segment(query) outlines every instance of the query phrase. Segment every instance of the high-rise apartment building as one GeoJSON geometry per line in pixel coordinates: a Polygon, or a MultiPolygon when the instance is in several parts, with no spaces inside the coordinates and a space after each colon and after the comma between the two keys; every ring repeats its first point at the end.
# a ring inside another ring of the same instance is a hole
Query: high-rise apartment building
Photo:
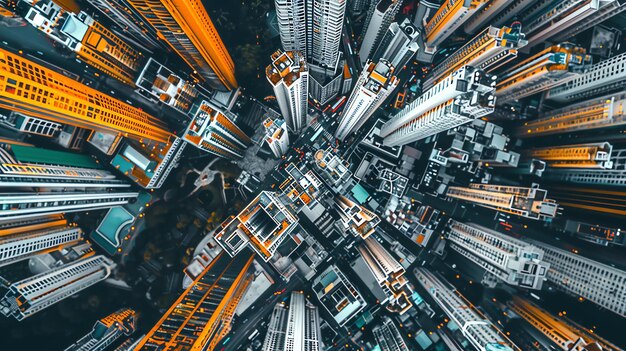
{"type": "Polygon", "coordinates": [[[19,143],[5,142],[0,141],[0,185],[4,188],[22,188],[26,187],[49,188],[79,188],[92,190],[105,189],[129,189],[130,184],[108,171],[94,158],[88,155],[45,149],[19,143]]]}
{"type": "Polygon", "coordinates": [[[543,250],[523,241],[475,224],[465,224],[451,219],[446,237],[448,246],[486,271],[483,284],[493,286],[495,282],[490,278],[494,277],[503,283],[524,288],[541,290],[549,265],[543,259],[543,250]]]}
{"type": "Polygon", "coordinates": [[[370,57],[373,62],[378,62],[382,60],[387,60],[395,69],[399,73],[419,49],[419,44],[416,42],[421,32],[413,25],[409,19],[405,19],[402,23],[393,22],[382,37],[378,45],[373,52],[370,57]]]}
{"type": "Polygon", "coordinates": [[[382,60],[377,63],[369,62],[365,67],[358,79],[352,92],[341,115],[335,135],[337,139],[343,140],[352,133],[360,129],[397,86],[399,82],[398,78],[394,75],[395,68],[386,60],[382,60]]]}
{"type": "Polygon", "coordinates": [[[123,336],[128,336],[135,332],[137,321],[137,316],[134,310],[127,308],[123,308],[97,321],[94,326],[92,331],[88,333],[76,342],[65,349],[64,351],[100,351],[104,350],[123,336]]]}
{"type": "Polygon", "coordinates": [[[212,261],[172,305],[155,325],[138,344],[134,351],[151,351],[155,350],[166,351],[193,350],[214,351],[224,336],[231,330],[231,323],[237,306],[252,280],[253,276],[251,271],[254,256],[250,254],[243,254],[235,260],[223,253],[212,261]]]}
{"type": "Polygon", "coordinates": [[[298,132],[302,130],[306,123],[309,80],[308,67],[305,56],[299,51],[290,51],[282,52],[280,50],[271,55],[272,63],[266,69],[266,77],[272,86],[282,115],[291,131],[298,132]]]}
{"type": "Polygon", "coordinates": [[[138,89],[137,91],[143,94],[152,100],[156,99],[161,102],[183,113],[188,113],[191,108],[194,101],[199,96],[199,91],[195,88],[193,84],[183,79],[151,57],[142,69],[137,78],[135,83],[138,89]]]}
{"type": "Polygon", "coordinates": [[[372,331],[376,340],[382,351],[409,351],[409,349],[400,333],[394,323],[389,317],[385,316],[381,325],[374,327],[372,331]]]}
{"type": "Polygon", "coordinates": [[[465,43],[462,47],[446,58],[431,71],[428,78],[424,83],[422,87],[423,91],[427,90],[447,76],[464,66],[469,66],[489,72],[490,72],[517,57],[518,49],[526,45],[525,35],[521,31],[521,25],[517,24],[510,27],[501,27],[501,28],[490,26],[465,43]]]}
{"type": "Polygon", "coordinates": [[[159,47],[156,31],[129,5],[127,0],[88,0],[89,4],[98,10],[119,28],[118,33],[125,36],[135,44],[151,49],[159,47]]]}
{"type": "Polygon", "coordinates": [[[318,308],[306,300],[305,296],[302,292],[292,291],[288,309],[283,303],[276,304],[268,325],[268,328],[262,350],[265,351],[293,351],[297,350],[306,351],[319,351],[323,350],[323,346],[321,338],[320,320],[318,308]]]}
{"type": "Polygon", "coordinates": [[[140,109],[113,98],[55,71],[47,68],[16,54],[0,49],[0,107],[27,115],[77,127],[110,132],[137,139],[145,138],[161,142],[167,142],[171,135],[164,123],[140,109]]]}
{"type": "Polygon", "coordinates": [[[0,300],[0,312],[6,316],[13,316],[18,320],[22,320],[109,277],[116,265],[107,257],[99,255],[80,259],[63,265],[11,284],[6,293],[0,300]]]}
{"type": "Polygon", "coordinates": [[[277,119],[267,118],[264,122],[264,126],[266,134],[265,136],[265,140],[269,146],[273,153],[276,158],[280,158],[288,151],[289,147],[289,139],[287,125],[285,121],[281,119],[277,119]]]}
{"type": "Polygon", "coordinates": [[[486,184],[473,183],[468,187],[460,187],[454,186],[448,188],[447,195],[449,197],[466,201],[501,212],[508,213],[535,220],[548,220],[556,216],[558,208],[558,204],[553,200],[547,198],[547,191],[536,187],[522,187],[486,184]]]}
{"type": "Polygon", "coordinates": [[[622,92],[597,98],[582,102],[570,105],[541,114],[538,119],[526,122],[516,130],[516,136],[523,138],[541,136],[607,128],[626,124],[626,93],[622,92]]]}
{"type": "Polygon", "coordinates": [[[342,232],[350,232],[353,236],[365,239],[375,232],[375,227],[380,223],[380,219],[376,214],[346,197],[342,195],[337,195],[335,202],[340,218],[340,220],[335,222],[335,225],[340,228],[342,232]]]}
{"type": "MultiPolygon", "coordinates": [[[[574,164],[588,165],[592,167],[580,168],[549,168],[543,172],[542,178],[557,183],[563,182],[568,183],[574,183],[583,185],[610,186],[621,186],[626,185],[626,149],[621,148],[612,150],[609,156],[604,160],[604,156],[600,155],[593,160],[586,160],[567,161],[574,164]]],[[[602,191],[600,188],[596,190],[602,191]]]]}
{"type": "Polygon", "coordinates": [[[134,76],[139,68],[143,58],[141,52],[135,49],[135,45],[128,43],[83,11],[76,14],[65,10],[51,0],[32,2],[32,5],[24,16],[25,20],[53,40],[74,51],[79,59],[116,79],[134,87],[134,76]]]}
{"type": "Polygon", "coordinates": [[[157,30],[158,37],[163,40],[193,69],[199,79],[207,82],[210,87],[219,90],[232,90],[238,87],[235,77],[235,69],[233,61],[219,35],[204,6],[200,0],[127,0],[144,18],[149,23],[157,30]]]}
{"type": "Polygon", "coordinates": [[[475,350],[488,350],[493,349],[509,351],[520,350],[517,346],[510,341],[506,336],[473,305],[448,282],[424,268],[416,268],[414,272],[419,283],[444,312],[458,327],[475,350]]]}
{"type": "Polygon", "coordinates": [[[359,53],[359,57],[362,65],[364,65],[371,57],[391,23],[400,9],[402,2],[401,0],[381,0],[368,12],[368,16],[365,22],[362,35],[362,41],[359,53]]]}
{"type": "Polygon", "coordinates": [[[551,46],[508,69],[499,76],[496,92],[499,105],[538,93],[567,82],[576,78],[591,66],[591,56],[586,54],[586,50],[570,43],[564,43],[551,46]]]}
{"type": "MultiPolygon", "coordinates": [[[[496,17],[502,11],[507,9],[511,3],[516,2],[516,0],[512,1],[508,0],[490,0],[487,6],[483,7],[479,10],[468,20],[464,23],[463,30],[469,34],[473,34],[490,25],[496,25],[492,22],[496,17]]],[[[522,1],[531,2],[534,0],[517,0],[517,2],[522,1]]]]}
{"type": "Polygon", "coordinates": [[[538,331],[555,346],[559,349],[564,351],[579,350],[611,350],[616,351],[621,349],[600,337],[595,333],[591,333],[580,327],[574,326],[567,321],[550,313],[529,300],[519,296],[514,296],[512,300],[506,304],[514,314],[520,317],[538,331]]]}
{"type": "Polygon", "coordinates": [[[623,317],[626,316],[626,271],[590,259],[576,253],[557,248],[539,241],[524,239],[544,251],[544,261],[550,265],[546,278],[553,285],[571,295],[581,297],[623,317]]]}
{"type": "Polygon", "coordinates": [[[401,315],[407,312],[413,306],[409,299],[409,295],[413,292],[408,288],[408,280],[404,275],[405,271],[404,267],[373,237],[368,237],[357,248],[363,260],[376,281],[387,297],[386,301],[380,303],[385,304],[387,311],[401,315]]]}
{"type": "Polygon", "coordinates": [[[343,326],[352,319],[356,317],[366,306],[367,304],[360,293],[337,267],[338,266],[332,265],[314,279],[312,288],[318,299],[330,314],[339,326],[343,326]]]}
{"type": "Polygon", "coordinates": [[[273,192],[263,191],[253,200],[236,216],[228,219],[216,230],[215,239],[232,258],[248,245],[266,262],[270,260],[282,242],[291,234],[298,224],[298,220],[289,205],[285,205],[279,195],[273,192]]]}
{"type": "Polygon", "coordinates": [[[487,74],[480,70],[467,66],[459,69],[438,83],[404,108],[382,126],[380,136],[384,138],[384,144],[391,146],[403,145],[414,142],[461,125],[470,121],[481,117],[493,112],[495,104],[495,76],[487,74]]]}
{"type": "Polygon", "coordinates": [[[560,102],[573,102],[612,93],[622,96],[623,90],[626,86],[626,52],[601,61],[593,65],[584,73],[565,83],[550,89],[546,94],[546,98],[560,102]]]}
{"type": "Polygon", "coordinates": [[[527,157],[539,159],[545,162],[549,168],[575,168],[598,169],[608,169],[612,168],[612,163],[610,158],[613,148],[611,144],[607,142],[567,145],[561,145],[546,147],[533,148],[525,152],[527,157]]]}
{"type": "Polygon", "coordinates": [[[339,50],[346,4],[346,0],[310,0],[306,1],[294,0],[275,0],[278,21],[281,40],[284,51],[299,51],[304,54],[308,62],[323,69],[335,70],[339,60],[339,50]]]}
{"type": "Polygon", "coordinates": [[[5,227],[0,228],[0,267],[6,265],[16,262],[28,259],[36,255],[42,254],[57,250],[66,245],[71,245],[77,243],[84,237],[84,233],[79,227],[68,225],[67,221],[61,217],[52,217],[50,218],[35,219],[34,221],[17,221],[8,223],[5,227]]]}
{"type": "Polygon", "coordinates": [[[624,11],[623,4],[619,0],[597,1],[563,1],[555,4],[548,0],[538,0],[521,16],[521,20],[527,28],[528,38],[531,47],[542,43],[548,40],[554,41],[559,40],[567,40],[573,37],[577,33],[621,12],[624,11]]]}
{"type": "Polygon", "coordinates": [[[188,127],[182,139],[203,150],[221,157],[228,159],[239,159],[243,158],[245,149],[253,142],[234,122],[237,116],[232,113],[232,112],[220,109],[204,99],[200,104],[193,107],[191,111],[193,118],[188,127]]]}
{"type": "Polygon", "coordinates": [[[475,13],[488,3],[488,0],[466,0],[462,1],[446,0],[441,5],[437,11],[424,26],[424,40],[425,46],[424,50],[433,53],[437,51],[437,47],[455,31],[459,28],[475,13]]]}

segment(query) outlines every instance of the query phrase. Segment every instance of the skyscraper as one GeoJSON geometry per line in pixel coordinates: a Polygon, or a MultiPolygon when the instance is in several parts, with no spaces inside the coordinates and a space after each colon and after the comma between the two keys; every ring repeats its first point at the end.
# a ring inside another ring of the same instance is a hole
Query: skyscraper
{"type": "Polygon", "coordinates": [[[584,72],[591,64],[591,56],[586,54],[586,50],[570,43],[564,43],[551,46],[508,69],[498,77],[498,82],[496,92],[498,99],[498,105],[525,97],[541,92],[574,79],[584,72]]]}
{"type": "Polygon", "coordinates": [[[508,213],[535,220],[548,220],[556,216],[558,208],[558,204],[553,200],[547,198],[547,191],[536,187],[522,187],[488,184],[471,183],[469,187],[458,187],[454,186],[448,188],[447,195],[449,197],[466,201],[501,212],[508,213]]]}
{"type": "Polygon", "coordinates": [[[11,284],[8,291],[0,301],[0,312],[6,316],[13,316],[18,320],[22,320],[107,278],[116,265],[109,259],[100,255],[77,260],[11,284]]]}
{"type": "Polygon", "coordinates": [[[307,60],[310,54],[307,50],[308,26],[308,18],[312,15],[307,13],[307,1],[297,0],[275,0],[275,6],[281,42],[282,46],[285,51],[293,51],[301,53],[307,60]]]}
{"type": "Polygon", "coordinates": [[[465,66],[449,75],[404,108],[382,126],[380,136],[384,138],[384,144],[391,146],[404,145],[436,134],[445,131],[486,115],[493,112],[495,104],[495,76],[486,74],[481,70],[475,69],[469,66],[465,66]]]}
{"type": "Polygon", "coordinates": [[[414,270],[417,280],[424,289],[444,312],[458,327],[475,350],[488,350],[493,349],[509,351],[520,349],[514,344],[490,321],[473,305],[448,282],[439,277],[428,270],[420,267],[414,270]]]}
{"type": "Polygon", "coordinates": [[[425,37],[424,41],[426,46],[423,50],[433,53],[437,51],[437,47],[455,31],[461,26],[475,13],[489,2],[488,0],[478,0],[464,1],[446,0],[441,5],[437,11],[424,26],[424,33],[425,37]]]}
{"type": "Polygon", "coordinates": [[[251,271],[254,256],[248,253],[234,260],[228,255],[222,253],[214,259],[172,305],[141,341],[135,349],[137,351],[183,351],[199,350],[208,351],[214,351],[223,338],[231,330],[231,322],[238,304],[245,293],[254,276],[251,271]]]}
{"type": "Polygon", "coordinates": [[[134,76],[140,65],[143,58],[141,52],[135,48],[134,44],[128,43],[83,11],[76,14],[65,10],[51,0],[32,2],[32,5],[24,16],[25,20],[52,39],[75,52],[80,60],[125,83],[134,86],[134,76]]]}
{"type": "Polygon", "coordinates": [[[516,136],[523,138],[559,134],[595,129],[608,128],[621,125],[626,124],[626,93],[621,92],[570,105],[540,114],[539,118],[531,121],[526,122],[516,130],[516,136]]]}
{"type": "Polygon", "coordinates": [[[401,315],[406,312],[413,306],[408,297],[413,290],[408,289],[408,280],[404,275],[405,271],[404,267],[374,238],[370,236],[364,240],[362,244],[357,247],[360,254],[373,276],[375,280],[387,296],[386,302],[381,300],[380,304],[386,305],[387,311],[401,315]]]}
{"type": "Polygon", "coordinates": [[[78,227],[68,225],[66,220],[58,217],[45,218],[22,222],[21,221],[11,222],[4,227],[0,229],[0,267],[6,265],[23,260],[28,259],[36,255],[45,253],[59,249],[65,245],[70,245],[79,242],[84,236],[83,231],[78,227]]]}
{"type": "Polygon", "coordinates": [[[609,169],[613,166],[610,158],[613,148],[611,144],[607,142],[595,143],[568,145],[560,145],[547,147],[533,148],[525,152],[527,157],[536,158],[546,162],[547,166],[551,168],[575,168],[598,169],[609,169]]]}
{"type": "Polygon", "coordinates": [[[228,219],[216,230],[215,239],[232,258],[248,245],[266,262],[270,260],[280,245],[291,233],[297,225],[298,219],[287,204],[287,207],[275,192],[263,191],[253,200],[236,216],[228,219]]]}
{"type": "Polygon", "coordinates": [[[55,71],[42,66],[19,55],[0,49],[0,77],[4,77],[0,82],[0,107],[14,111],[56,122],[89,129],[120,133],[125,137],[138,139],[145,138],[165,143],[171,136],[164,123],[140,109],[102,93],[55,71]]]}
{"type": "Polygon", "coordinates": [[[199,105],[194,106],[191,111],[193,118],[188,127],[182,139],[203,150],[227,159],[239,159],[243,157],[245,149],[252,143],[251,139],[234,123],[235,115],[229,111],[220,109],[204,99],[199,105]]]}
{"type": "Polygon", "coordinates": [[[287,126],[284,120],[280,119],[273,119],[270,117],[264,121],[264,125],[266,134],[265,140],[269,146],[273,153],[276,158],[280,158],[288,151],[289,147],[289,138],[288,133],[287,126]]]}
{"type": "Polygon", "coordinates": [[[575,253],[558,248],[536,240],[524,239],[544,251],[544,261],[550,264],[546,277],[549,282],[561,290],[576,297],[581,297],[623,317],[626,316],[626,275],[626,271],[621,270],[575,253]]]}
{"type": "Polygon", "coordinates": [[[372,331],[376,340],[382,351],[410,351],[406,344],[400,333],[394,323],[389,317],[385,316],[381,325],[375,327],[372,331]]]}
{"type": "Polygon", "coordinates": [[[314,279],[312,288],[321,304],[323,305],[333,318],[336,323],[341,327],[354,318],[365,308],[367,304],[360,293],[345,276],[336,265],[332,265],[314,279]]]}
{"type": "Polygon", "coordinates": [[[402,2],[401,0],[380,0],[376,5],[369,13],[364,25],[362,37],[362,43],[359,52],[359,57],[362,65],[364,65],[371,57],[374,51],[377,47],[386,31],[400,9],[402,2]]]}
{"type": "Polygon", "coordinates": [[[546,94],[547,99],[563,102],[572,102],[599,96],[605,94],[614,93],[618,95],[622,95],[624,87],[626,87],[626,53],[622,53],[594,64],[584,73],[565,83],[550,89],[546,94]]]}
{"type": "Polygon", "coordinates": [[[611,344],[594,333],[593,334],[580,327],[573,326],[567,321],[550,313],[529,300],[519,296],[515,296],[507,305],[515,315],[520,317],[542,334],[546,338],[552,342],[557,348],[564,351],[577,350],[620,350],[620,348],[611,344]]]}
{"type": "Polygon", "coordinates": [[[359,77],[342,113],[335,135],[337,139],[342,140],[355,131],[359,130],[398,85],[399,81],[394,74],[395,69],[387,60],[382,60],[377,63],[369,62],[359,77]]]}
{"type": "Polygon", "coordinates": [[[336,226],[340,227],[342,231],[351,233],[353,236],[365,239],[375,232],[375,227],[380,223],[380,219],[376,214],[346,197],[342,195],[337,195],[335,201],[340,218],[340,220],[335,222],[336,226]]]}
{"type": "Polygon", "coordinates": [[[448,245],[454,250],[485,270],[485,276],[482,283],[492,287],[497,283],[490,278],[494,277],[499,281],[511,285],[529,289],[541,290],[549,265],[543,259],[543,251],[536,247],[523,241],[475,224],[466,224],[450,219],[449,229],[446,235],[448,245]]]}
{"type": "Polygon", "coordinates": [[[198,78],[208,83],[210,87],[220,90],[232,90],[238,87],[235,77],[235,70],[234,63],[220,37],[204,6],[200,0],[127,0],[157,31],[159,37],[167,42],[170,47],[196,72],[198,78]]]}
{"type": "Polygon", "coordinates": [[[293,350],[312,351],[321,351],[323,347],[321,336],[319,311],[317,307],[307,301],[302,292],[292,291],[288,310],[283,303],[276,304],[268,325],[268,329],[262,349],[264,351],[289,351],[293,350]]]}
{"type": "Polygon", "coordinates": [[[420,32],[407,18],[400,24],[394,22],[389,26],[377,47],[370,57],[373,62],[378,62],[382,59],[387,60],[395,68],[396,72],[401,71],[404,67],[415,54],[419,48],[417,41],[420,32]]]}
{"type": "Polygon", "coordinates": [[[65,349],[65,351],[100,351],[104,350],[110,345],[123,336],[129,336],[136,330],[137,316],[134,310],[127,308],[123,308],[97,321],[94,326],[92,331],[88,333],[76,342],[65,349]]]}
{"type": "Polygon", "coordinates": [[[285,120],[290,130],[297,133],[304,127],[306,123],[309,79],[309,73],[305,57],[300,51],[289,51],[283,52],[279,50],[272,55],[272,63],[266,69],[266,76],[268,80],[272,85],[282,116],[285,120]]]}
{"type": "Polygon", "coordinates": [[[510,27],[503,27],[501,28],[490,26],[486,28],[435,67],[429,74],[429,78],[423,83],[422,90],[427,90],[447,76],[464,66],[471,66],[477,69],[481,69],[486,72],[490,72],[517,57],[517,51],[527,43],[521,30],[521,24],[517,24],[510,27]]]}

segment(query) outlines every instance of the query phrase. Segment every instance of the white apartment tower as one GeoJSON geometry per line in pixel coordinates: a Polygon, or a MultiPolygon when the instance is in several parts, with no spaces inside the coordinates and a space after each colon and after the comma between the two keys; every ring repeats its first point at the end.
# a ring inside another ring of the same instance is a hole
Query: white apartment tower
{"type": "Polygon", "coordinates": [[[544,261],[551,265],[546,277],[548,281],[560,289],[573,296],[581,297],[621,316],[626,317],[626,271],[621,270],[568,251],[563,250],[541,242],[528,239],[527,241],[544,251],[544,261]]]}
{"type": "Polygon", "coordinates": [[[558,204],[553,200],[547,198],[547,191],[536,187],[520,187],[500,185],[472,183],[469,187],[448,187],[447,196],[453,198],[470,202],[480,206],[492,209],[498,211],[512,214],[531,219],[540,220],[547,220],[555,217],[558,209],[558,204]]]}
{"type": "Polygon", "coordinates": [[[276,158],[280,158],[288,151],[289,143],[289,138],[288,133],[287,126],[284,120],[278,119],[267,118],[264,122],[264,126],[266,134],[265,136],[265,140],[276,158]]]}
{"type": "Polygon", "coordinates": [[[347,0],[275,0],[275,4],[277,15],[281,40],[284,50],[291,51],[299,51],[303,53],[309,63],[320,67],[334,70],[339,59],[339,49],[347,0]]]}
{"type": "Polygon", "coordinates": [[[382,351],[410,351],[397,328],[393,322],[389,317],[385,316],[383,319],[383,323],[379,326],[376,326],[372,331],[376,340],[382,351]]]}
{"type": "Polygon", "coordinates": [[[28,259],[36,255],[45,253],[56,250],[65,245],[70,245],[76,243],[82,239],[84,234],[80,228],[72,226],[68,226],[66,221],[62,219],[56,220],[51,219],[50,221],[35,223],[37,222],[26,223],[12,228],[0,229],[0,267],[16,262],[28,259]]]}
{"type": "Polygon", "coordinates": [[[373,9],[369,13],[362,35],[362,42],[359,53],[361,64],[365,64],[371,56],[376,48],[398,12],[402,4],[402,0],[380,0],[373,9]]]}
{"type": "Polygon", "coordinates": [[[107,278],[115,267],[115,263],[105,256],[100,255],[80,259],[75,261],[11,284],[5,295],[0,301],[0,312],[6,316],[13,316],[18,320],[22,320],[107,278]]]}
{"type": "Polygon", "coordinates": [[[422,286],[451,320],[455,322],[463,334],[474,348],[479,351],[496,349],[506,351],[520,350],[515,344],[514,344],[492,323],[468,301],[448,282],[440,278],[431,272],[423,268],[416,268],[414,272],[418,281],[422,286]]]}
{"type": "Polygon", "coordinates": [[[380,136],[384,138],[384,144],[391,146],[405,145],[456,127],[493,112],[495,104],[495,76],[486,74],[481,70],[475,69],[470,66],[465,66],[454,72],[427,91],[400,111],[382,126],[380,136]]]}
{"type": "Polygon", "coordinates": [[[418,50],[419,46],[417,42],[419,35],[419,30],[412,24],[410,20],[406,19],[400,24],[393,21],[380,41],[380,42],[371,56],[372,61],[377,62],[383,59],[389,61],[392,66],[396,68],[396,72],[400,72],[418,50]]]}
{"type": "Polygon", "coordinates": [[[128,308],[124,308],[117,311],[108,316],[101,319],[96,322],[92,330],[76,342],[65,349],[64,351],[102,351],[122,337],[131,335],[136,330],[137,316],[134,310],[128,308]]]}
{"type": "Polygon", "coordinates": [[[454,250],[482,268],[486,271],[486,278],[483,283],[492,281],[488,278],[494,277],[507,284],[524,288],[541,290],[549,265],[543,259],[543,250],[523,241],[474,224],[465,224],[451,219],[446,237],[449,246],[454,250]]]}
{"type": "Polygon", "coordinates": [[[300,51],[289,51],[283,52],[279,50],[272,55],[272,62],[266,69],[266,76],[268,80],[272,85],[281,113],[286,122],[289,129],[294,132],[298,132],[303,128],[306,122],[309,76],[308,68],[305,57],[300,51]]]}
{"type": "Polygon", "coordinates": [[[372,62],[367,63],[357,81],[339,121],[338,127],[335,135],[337,139],[344,141],[345,137],[361,128],[366,121],[370,118],[375,111],[386,99],[397,86],[399,81],[394,74],[395,69],[387,60],[381,60],[376,64],[372,62]]]}
{"type": "Polygon", "coordinates": [[[268,331],[263,346],[263,351],[319,351],[323,349],[323,345],[321,340],[320,319],[317,307],[307,302],[302,292],[292,291],[288,310],[283,304],[276,304],[268,326],[268,331]]]}

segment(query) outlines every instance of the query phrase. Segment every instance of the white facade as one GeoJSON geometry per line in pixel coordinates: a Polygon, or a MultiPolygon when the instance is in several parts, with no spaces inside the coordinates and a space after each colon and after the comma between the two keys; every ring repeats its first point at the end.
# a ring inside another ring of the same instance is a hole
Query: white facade
{"type": "Polygon", "coordinates": [[[395,68],[387,61],[382,60],[375,64],[371,61],[365,68],[358,79],[342,113],[335,135],[337,139],[342,140],[347,136],[361,128],[366,121],[370,118],[375,111],[386,99],[397,86],[399,81],[394,75],[395,68]]]}
{"type": "Polygon", "coordinates": [[[450,247],[485,270],[490,275],[494,276],[501,281],[507,284],[524,288],[541,290],[549,265],[543,261],[543,251],[528,243],[483,227],[475,224],[466,224],[451,220],[446,238],[450,247]]]}
{"type": "Polygon", "coordinates": [[[339,49],[341,41],[346,4],[346,0],[308,0],[307,2],[307,54],[309,62],[320,67],[335,69],[339,60],[339,49]]]}
{"type": "Polygon", "coordinates": [[[317,307],[307,302],[302,292],[293,291],[291,295],[288,311],[285,306],[281,304],[276,305],[268,326],[268,331],[262,349],[264,351],[319,351],[323,349],[321,338],[320,322],[319,313],[317,307]]]}
{"type": "Polygon", "coordinates": [[[14,316],[17,320],[22,320],[107,278],[116,265],[109,258],[100,255],[81,259],[14,283],[10,286],[8,291],[0,301],[0,312],[6,316],[14,316]]]}
{"type": "Polygon", "coordinates": [[[526,218],[538,220],[547,220],[556,216],[558,208],[558,204],[553,200],[547,198],[547,191],[534,187],[521,187],[487,184],[473,183],[468,187],[449,187],[446,195],[449,197],[466,201],[471,202],[480,206],[506,213],[514,214],[526,218]]]}
{"type": "Polygon", "coordinates": [[[526,240],[544,251],[544,260],[551,265],[547,275],[548,281],[567,293],[576,296],[581,297],[621,316],[626,317],[626,272],[568,251],[563,250],[538,241],[526,240]]]}
{"type": "Polygon", "coordinates": [[[47,252],[59,248],[64,245],[68,245],[78,242],[83,236],[83,231],[77,227],[61,226],[54,228],[48,228],[40,230],[29,231],[17,234],[0,236],[0,267],[6,265],[23,260],[27,259],[35,255],[47,252]]]}
{"type": "Polygon", "coordinates": [[[521,25],[499,28],[491,26],[486,28],[445,59],[439,64],[429,73],[429,77],[422,86],[422,90],[427,90],[446,76],[464,66],[469,66],[489,72],[516,58],[518,49],[526,45],[527,43],[521,30],[521,25]]]}
{"type": "Polygon", "coordinates": [[[437,11],[424,27],[425,33],[425,42],[426,46],[425,50],[432,52],[436,51],[437,46],[445,40],[471,17],[475,13],[489,2],[489,0],[460,1],[450,0],[446,0],[441,5],[437,11]]]}
{"type": "Polygon", "coordinates": [[[308,57],[307,46],[307,26],[306,5],[307,1],[297,0],[275,0],[275,5],[277,18],[282,46],[285,51],[298,51],[302,53],[304,57],[308,57]]]}
{"type": "Polygon", "coordinates": [[[404,145],[440,133],[491,113],[494,109],[495,103],[495,76],[489,75],[480,70],[467,66],[456,71],[438,83],[394,116],[382,126],[380,136],[384,138],[384,144],[391,146],[404,145]]]}
{"type": "Polygon", "coordinates": [[[378,62],[381,58],[388,61],[395,67],[397,73],[403,68],[415,54],[419,48],[417,41],[420,33],[418,29],[406,18],[399,26],[397,22],[392,22],[376,48],[371,57],[372,61],[378,62]]]}
{"type": "Polygon", "coordinates": [[[359,52],[359,56],[361,64],[365,64],[370,58],[390,24],[400,9],[403,1],[397,0],[379,0],[367,20],[364,29],[362,37],[362,43],[359,52]]]}
{"type": "Polygon", "coordinates": [[[39,193],[31,192],[33,193],[5,194],[0,195],[0,220],[14,220],[40,216],[44,215],[104,209],[126,204],[132,199],[137,198],[138,192],[49,192],[39,193]]]}
{"type": "Polygon", "coordinates": [[[282,115],[286,122],[288,127],[294,132],[299,132],[306,124],[309,79],[308,67],[304,55],[298,51],[288,51],[286,52],[278,51],[272,55],[272,62],[266,69],[266,77],[272,86],[282,115]]]}
{"type": "Polygon", "coordinates": [[[276,158],[280,158],[288,151],[289,145],[289,138],[288,134],[287,125],[284,120],[280,119],[273,119],[269,118],[264,121],[265,132],[266,132],[265,140],[269,146],[273,153],[276,158]]]}
{"type": "Polygon", "coordinates": [[[375,327],[372,331],[376,340],[382,351],[410,351],[406,344],[397,328],[393,322],[389,317],[385,316],[382,325],[375,327]]]}
{"type": "Polygon", "coordinates": [[[443,280],[424,268],[416,268],[414,272],[418,281],[450,319],[455,322],[463,334],[475,350],[482,351],[495,349],[499,350],[508,351],[519,350],[500,330],[480,313],[449,283],[443,280]]]}
{"type": "Polygon", "coordinates": [[[618,89],[626,85],[626,53],[622,53],[592,65],[588,71],[572,80],[549,90],[546,95],[547,99],[555,100],[561,102],[570,102],[592,97],[618,89]]]}
{"type": "Polygon", "coordinates": [[[339,50],[346,6],[346,0],[275,0],[275,4],[281,40],[284,50],[291,51],[299,51],[303,53],[309,63],[334,70],[339,59],[339,50]]]}

